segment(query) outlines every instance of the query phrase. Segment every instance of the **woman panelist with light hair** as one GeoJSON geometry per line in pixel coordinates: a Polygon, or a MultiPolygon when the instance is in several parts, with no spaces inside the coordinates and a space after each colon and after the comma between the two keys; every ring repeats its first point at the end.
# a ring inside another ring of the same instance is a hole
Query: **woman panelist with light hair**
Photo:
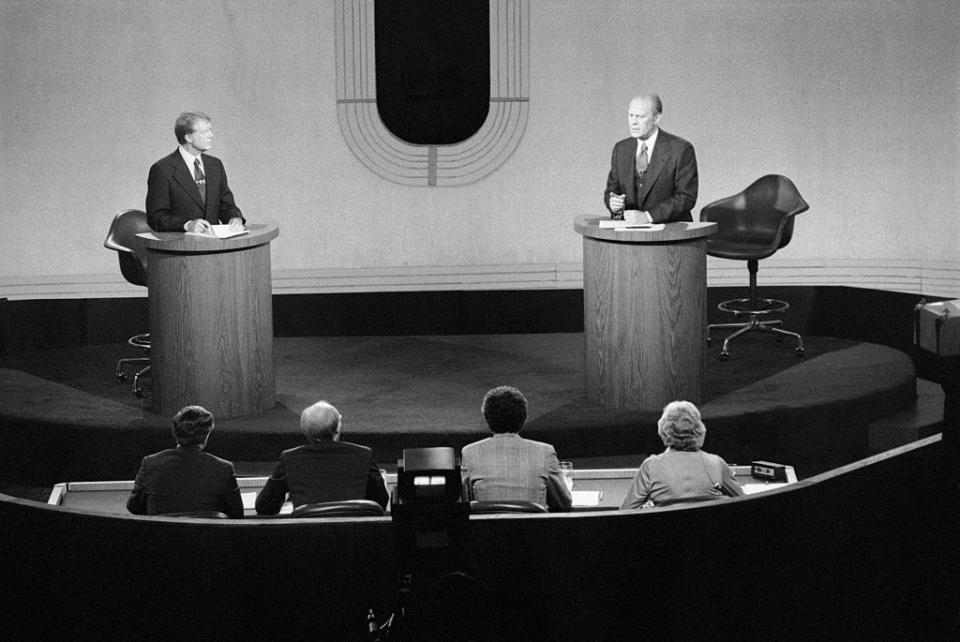
{"type": "Polygon", "coordinates": [[[706,431],[699,411],[693,403],[686,401],[674,401],[666,406],[658,423],[658,433],[667,449],[663,453],[650,456],[643,461],[621,505],[621,509],[641,508],[676,501],[704,499],[725,494],[742,495],[743,491],[735,480],[730,468],[721,457],[701,450],[706,431]]]}

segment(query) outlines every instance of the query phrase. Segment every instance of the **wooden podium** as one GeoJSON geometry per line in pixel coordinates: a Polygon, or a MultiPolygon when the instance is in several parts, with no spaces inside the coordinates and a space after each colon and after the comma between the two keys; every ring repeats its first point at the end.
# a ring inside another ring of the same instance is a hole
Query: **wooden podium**
{"type": "Polygon", "coordinates": [[[154,233],[146,241],[149,256],[148,271],[149,314],[152,370],[152,407],[154,411],[170,417],[185,405],[201,404],[219,419],[259,413],[271,409],[276,402],[273,362],[272,287],[269,242],[279,234],[275,224],[251,224],[247,233],[226,239],[181,233],[154,233]]]}
{"type": "Polygon", "coordinates": [[[609,407],[639,409],[659,412],[669,401],[686,400],[699,404],[701,400],[707,318],[706,301],[706,238],[716,232],[716,223],[670,223],[659,229],[624,231],[599,227],[600,216],[578,216],[573,227],[583,236],[585,367],[586,396],[590,402],[609,407]]]}

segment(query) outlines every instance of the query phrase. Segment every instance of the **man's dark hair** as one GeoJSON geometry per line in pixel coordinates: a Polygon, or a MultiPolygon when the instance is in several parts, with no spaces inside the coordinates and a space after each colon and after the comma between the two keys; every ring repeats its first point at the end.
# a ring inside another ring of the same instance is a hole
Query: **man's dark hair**
{"type": "Polygon", "coordinates": [[[492,389],[486,393],[482,406],[482,413],[491,431],[495,433],[516,433],[520,431],[527,419],[527,402],[525,397],[518,389],[508,386],[501,386],[492,389]]]}
{"type": "Polygon", "coordinates": [[[182,408],[173,418],[173,433],[178,443],[183,446],[203,445],[214,425],[214,416],[202,406],[193,405],[182,408]]]}

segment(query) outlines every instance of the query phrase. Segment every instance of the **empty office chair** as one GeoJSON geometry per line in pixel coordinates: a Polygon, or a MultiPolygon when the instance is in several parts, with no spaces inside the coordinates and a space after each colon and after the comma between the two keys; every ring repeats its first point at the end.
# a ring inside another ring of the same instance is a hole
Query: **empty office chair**
{"type": "MultiPolygon", "coordinates": [[[[146,214],[142,211],[130,209],[122,211],[114,217],[104,243],[105,247],[117,252],[121,272],[128,282],[140,286],[147,286],[147,257],[145,241],[136,234],[152,231],[147,222],[146,214]]],[[[143,394],[139,379],[150,372],[150,357],[144,357],[119,359],[114,375],[120,380],[125,380],[127,375],[124,368],[131,364],[140,366],[133,379],[133,392],[139,398],[143,394]]],[[[150,351],[150,333],[141,333],[128,338],[128,344],[146,352],[150,351]]]]}
{"type": "Polygon", "coordinates": [[[782,319],[770,319],[768,316],[784,312],[790,305],[781,300],[759,298],[757,291],[757,276],[759,260],[769,257],[791,241],[795,216],[807,210],[809,206],[789,179],[780,175],[767,175],[758,179],[739,194],[715,201],[702,208],[699,220],[718,223],[718,234],[707,238],[706,254],[720,258],[747,261],[749,273],[749,298],[728,300],[718,304],[720,310],[734,314],[736,318],[747,318],[745,322],[708,324],[706,341],[711,344],[711,331],[715,328],[736,328],[734,332],[725,338],[720,355],[721,360],[729,359],[729,344],[732,339],[752,330],[761,330],[778,335],[778,339],[788,336],[794,337],[798,343],[796,354],[801,357],[804,352],[802,336],[782,328],[782,319]]]}
{"type": "Polygon", "coordinates": [[[211,510],[199,510],[197,511],[189,511],[163,514],[162,517],[184,517],[193,518],[216,519],[229,519],[229,516],[223,512],[211,510]]]}
{"type": "Polygon", "coordinates": [[[294,518],[350,517],[358,517],[381,516],[385,514],[383,508],[374,501],[365,499],[336,501],[305,504],[294,509],[290,516],[294,518]]]}
{"type": "Polygon", "coordinates": [[[497,500],[479,501],[475,500],[470,502],[470,512],[474,514],[509,513],[548,513],[548,508],[541,504],[534,502],[522,500],[497,500]]]}

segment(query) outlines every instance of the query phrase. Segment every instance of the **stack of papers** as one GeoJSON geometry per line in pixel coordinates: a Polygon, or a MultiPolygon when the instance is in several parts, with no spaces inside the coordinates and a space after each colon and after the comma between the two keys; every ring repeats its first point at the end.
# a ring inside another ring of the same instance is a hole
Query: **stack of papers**
{"type": "Polygon", "coordinates": [[[211,233],[195,232],[186,232],[190,235],[205,236],[214,236],[221,239],[224,239],[248,233],[246,229],[236,231],[232,230],[229,225],[218,224],[218,225],[211,225],[211,233]]]}
{"type": "Polygon", "coordinates": [[[664,229],[664,224],[640,223],[631,223],[621,220],[599,220],[599,229],[613,229],[616,231],[657,231],[664,229]]]}

